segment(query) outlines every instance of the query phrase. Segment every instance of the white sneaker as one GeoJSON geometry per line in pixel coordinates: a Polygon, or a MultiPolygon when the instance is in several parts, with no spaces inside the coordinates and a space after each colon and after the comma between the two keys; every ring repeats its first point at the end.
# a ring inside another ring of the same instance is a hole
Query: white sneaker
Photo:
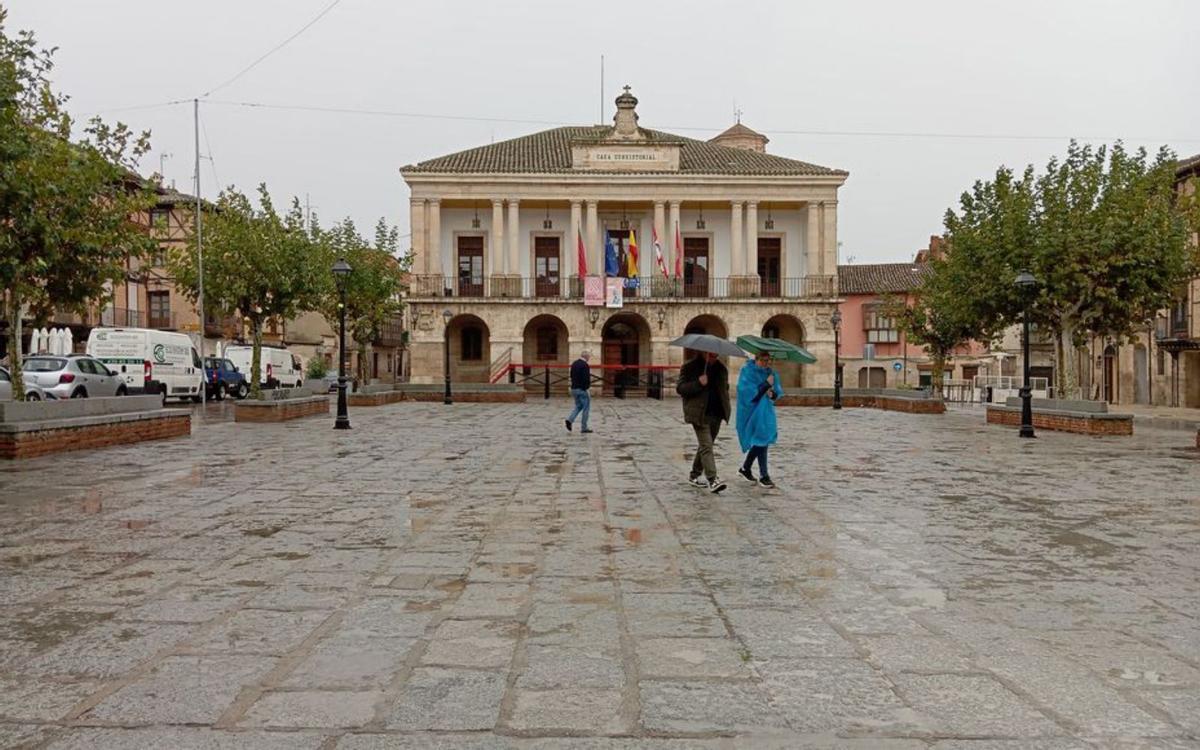
{"type": "Polygon", "coordinates": [[[726,489],[727,487],[726,483],[718,478],[715,478],[707,483],[707,487],[710,492],[714,494],[718,494],[726,489]]]}
{"type": "Polygon", "coordinates": [[[689,478],[688,483],[695,487],[704,488],[708,488],[709,484],[702,474],[701,476],[693,477],[689,478]]]}

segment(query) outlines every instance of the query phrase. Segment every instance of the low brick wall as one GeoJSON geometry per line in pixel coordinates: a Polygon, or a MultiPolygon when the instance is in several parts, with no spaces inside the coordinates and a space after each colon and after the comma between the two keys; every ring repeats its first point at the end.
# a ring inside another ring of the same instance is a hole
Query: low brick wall
{"type": "MultiPolygon", "coordinates": [[[[1092,435],[1115,436],[1128,436],[1133,434],[1133,420],[1132,415],[1041,410],[1034,409],[1032,416],[1034,428],[1092,435]]],[[[1021,424],[1021,407],[989,405],[986,411],[986,423],[1017,427],[1021,424]]]]}
{"type": "Polygon", "coordinates": [[[7,459],[29,458],[63,452],[98,448],[186,436],[191,432],[191,411],[160,409],[156,411],[128,413],[107,417],[101,416],[63,419],[24,423],[0,423],[0,458],[7,459]]]}
{"type": "Polygon", "coordinates": [[[329,396],[311,396],[276,400],[257,400],[249,399],[237,402],[234,406],[234,422],[261,423],[271,423],[330,413],[329,396]]]}
{"type": "MultiPolygon", "coordinates": [[[[464,383],[460,385],[451,384],[452,401],[456,403],[524,403],[528,394],[522,385],[510,384],[494,384],[464,383]]],[[[404,401],[441,402],[444,398],[444,384],[415,384],[408,383],[395,386],[396,390],[401,393],[404,401]]]]}
{"type": "MultiPolygon", "coordinates": [[[[917,414],[943,414],[946,409],[943,399],[926,396],[922,391],[905,392],[878,389],[858,390],[843,389],[841,401],[844,408],[871,408],[917,414]]],[[[788,392],[776,404],[780,406],[826,407],[831,409],[833,402],[833,390],[814,388],[788,392]]]]}
{"type": "Polygon", "coordinates": [[[399,402],[404,400],[404,395],[401,391],[389,390],[391,391],[373,392],[361,392],[348,394],[347,399],[348,405],[352,407],[368,407],[379,406],[399,402]]]}

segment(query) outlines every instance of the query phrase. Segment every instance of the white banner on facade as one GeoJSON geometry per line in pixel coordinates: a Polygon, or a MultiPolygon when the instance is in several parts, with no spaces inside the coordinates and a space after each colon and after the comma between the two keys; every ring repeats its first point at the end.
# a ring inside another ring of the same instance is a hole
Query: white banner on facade
{"type": "Polygon", "coordinates": [[[607,283],[606,296],[606,307],[611,308],[623,308],[623,299],[624,279],[619,277],[606,279],[607,283]]]}

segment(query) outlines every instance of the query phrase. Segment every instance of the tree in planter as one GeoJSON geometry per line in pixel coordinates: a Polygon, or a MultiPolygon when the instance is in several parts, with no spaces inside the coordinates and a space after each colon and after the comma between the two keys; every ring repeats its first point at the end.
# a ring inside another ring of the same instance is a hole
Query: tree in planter
{"type": "Polygon", "coordinates": [[[1028,269],[1040,282],[1031,309],[1031,320],[1054,337],[1056,349],[1056,391],[1068,398],[1078,396],[1079,369],[1069,364],[1089,333],[1124,338],[1152,311],[1165,307],[1196,268],[1195,254],[1187,245],[1189,226],[1195,219],[1174,201],[1174,157],[1163,148],[1152,161],[1143,149],[1131,155],[1120,143],[1095,149],[1072,142],[1064,159],[1052,159],[1041,176],[1028,167],[1019,180],[1003,167],[992,182],[979,182],[961,198],[959,211],[947,211],[948,264],[953,267],[959,285],[956,290],[971,302],[989,331],[1020,321],[1024,303],[1013,281],[1019,269],[1028,269]]]}
{"type": "MultiPolygon", "coordinates": [[[[329,266],[338,258],[344,258],[352,269],[344,280],[348,334],[358,348],[358,381],[366,384],[369,374],[368,364],[371,343],[378,338],[386,324],[403,309],[399,299],[403,276],[401,261],[395,257],[398,245],[397,229],[388,227],[382,218],[377,225],[374,245],[367,242],[358,232],[353,222],[348,218],[328,230],[319,232],[319,238],[329,266]]],[[[336,287],[330,287],[321,307],[323,313],[332,326],[338,326],[340,295],[336,287]]]]}
{"type": "MultiPolygon", "coordinates": [[[[265,185],[259,185],[257,209],[247,196],[232,188],[222,192],[211,215],[205,217],[203,241],[205,303],[216,309],[235,311],[250,324],[253,348],[250,378],[251,392],[256,398],[261,396],[261,349],[264,322],[274,317],[289,319],[302,310],[313,309],[332,282],[319,245],[312,240],[305,228],[303,212],[296,198],[286,213],[280,214],[275,208],[265,185]]],[[[195,302],[199,292],[198,249],[194,235],[185,247],[174,251],[169,258],[169,266],[177,285],[195,302]]]]}
{"type": "MultiPolygon", "coordinates": [[[[153,189],[135,173],[136,161],[149,150],[149,133],[136,135],[121,123],[111,127],[95,117],[83,128],[84,138],[77,143],[69,140],[75,123],[65,109],[66,98],[51,89],[52,52],[38,49],[34,36],[27,31],[10,38],[4,30],[5,11],[0,7],[0,276],[12,371],[19,381],[22,364],[22,316],[28,314],[45,321],[57,308],[81,312],[89,305],[111,296],[111,287],[125,279],[128,259],[145,256],[153,247],[152,238],[134,219],[154,205],[153,189]]],[[[15,388],[14,398],[24,400],[24,388],[15,388]]]]}

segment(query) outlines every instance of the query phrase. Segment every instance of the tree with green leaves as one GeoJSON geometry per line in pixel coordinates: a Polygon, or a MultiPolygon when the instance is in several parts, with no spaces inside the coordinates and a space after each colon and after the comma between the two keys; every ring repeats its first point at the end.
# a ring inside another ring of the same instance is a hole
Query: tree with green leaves
{"type": "Polygon", "coordinates": [[[891,297],[885,301],[884,312],[895,321],[896,326],[910,343],[922,346],[932,361],[932,386],[936,394],[942,394],[946,364],[956,350],[974,340],[983,341],[992,337],[994,332],[986,328],[977,308],[967,296],[960,293],[963,283],[956,275],[959,269],[943,260],[935,258],[930,261],[921,285],[911,293],[911,298],[891,297]]]}
{"type": "MultiPolygon", "coordinates": [[[[221,193],[212,211],[205,215],[203,240],[204,262],[203,286],[206,307],[228,313],[236,313],[250,324],[253,348],[250,378],[252,395],[261,396],[261,349],[264,324],[272,318],[289,319],[300,311],[314,309],[328,292],[331,281],[325,254],[306,229],[302,207],[295,197],[286,213],[277,212],[265,185],[258,186],[258,207],[243,193],[231,188],[221,193]]],[[[194,303],[199,296],[198,249],[194,234],[187,244],[170,255],[168,263],[176,284],[194,303]]]]}
{"type": "Polygon", "coordinates": [[[1052,158],[1040,176],[1029,166],[1019,178],[1003,167],[992,181],[980,181],[961,197],[959,211],[946,211],[947,264],[953,268],[959,295],[980,315],[984,329],[994,330],[1020,321],[1024,303],[1013,281],[1020,269],[1028,269],[1040,281],[1031,308],[1031,320],[1056,340],[1056,391],[1067,398],[1078,395],[1079,374],[1074,356],[1089,334],[1124,339],[1154,311],[1166,306],[1196,270],[1195,252],[1187,243],[1190,219],[1174,199],[1174,157],[1165,147],[1151,160],[1144,148],[1131,154],[1120,144],[1095,148],[1071,142],[1065,159],[1052,158]]]}
{"type": "MultiPolygon", "coordinates": [[[[371,343],[378,338],[384,326],[403,309],[400,299],[403,277],[401,262],[396,256],[398,245],[398,229],[390,228],[382,217],[376,227],[375,240],[373,245],[360,235],[352,221],[347,218],[327,231],[319,231],[317,237],[327,255],[327,266],[340,257],[345,259],[352,269],[342,282],[345,292],[348,335],[356,344],[359,352],[358,367],[359,382],[366,382],[371,343]]],[[[339,318],[340,295],[336,286],[329,289],[321,308],[327,320],[336,328],[339,318]]]]}
{"type": "MultiPolygon", "coordinates": [[[[56,309],[84,312],[87,306],[111,297],[111,288],[125,279],[129,259],[143,257],[155,245],[147,230],[135,220],[154,205],[154,191],[135,171],[137,160],[149,150],[149,133],[135,134],[123,124],[108,125],[96,117],[82,128],[83,139],[71,141],[75,122],[65,109],[67,98],[52,89],[50,75],[53,68],[52,51],[40,49],[32,32],[22,31],[14,38],[4,31],[5,11],[0,7],[0,279],[12,372],[19,379],[22,366],[22,318],[27,315],[44,322],[56,309]]],[[[15,388],[14,398],[24,399],[23,389],[15,388]]]]}

